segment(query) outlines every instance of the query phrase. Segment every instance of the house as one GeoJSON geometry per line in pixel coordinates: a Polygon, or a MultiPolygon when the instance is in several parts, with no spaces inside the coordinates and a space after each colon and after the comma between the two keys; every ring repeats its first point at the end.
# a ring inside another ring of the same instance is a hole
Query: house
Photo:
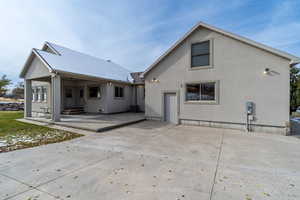
{"type": "Polygon", "coordinates": [[[148,119],[169,121],[176,124],[187,124],[216,127],[251,130],[261,132],[269,132],[287,134],[289,122],[290,89],[289,80],[290,67],[300,62],[300,58],[212,26],[201,22],[195,26],[160,57],[142,74],[145,80],[145,114],[148,119]]]}
{"type": "Polygon", "coordinates": [[[45,42],[41,50],[37,49],[32,50],[19,76],[25,80],[25,117],[35,117],[48,116],[54,121],[59,121],[62,113],[68,114],[85,112],[90,113],[116,113],[128,111],[132,109],[136,111],[144,111],[144,84],[142,79],[138,76],[141,72],[137,73],[133,73],[121,66],[109,60],[105,60],[84,54],[53,43],[45,42]]]}
{"type": "Polygon", "coordinates": [[[168,50],[143,72],[132,72],[108,60],[104,60],[89,56],[52,43],[46,42],[41,50],[33,49],[21,73],[21,77],[25,79],[25,117],[50,115],[53,121],[59,121],[61,113],[70,114],[83,111],[89,113],[115,113],[129,111],[144,111],[147,119],[166,121],[176,124],[184,124],[239,129],[250,131],[269,132],[287,134],[289,130],[290,80],[290,67],[300,63],[300,58],[204,23],[200,22],[181,38],[168,50]]]}

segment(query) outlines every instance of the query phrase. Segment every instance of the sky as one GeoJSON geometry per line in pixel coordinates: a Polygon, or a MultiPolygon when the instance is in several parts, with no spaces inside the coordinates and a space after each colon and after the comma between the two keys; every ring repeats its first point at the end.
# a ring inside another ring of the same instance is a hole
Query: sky
{"type": "Polygon", "coordinates": [[[207,23],[290,53],[300,57],[300,0],[265,0],[261,1],[243,0],[212,0],[208,1],[198,0],[112,0],[108,1],[88,0],[53,0],[49,1],[31,0],[0,0],[0,53],[0,75],[6,74],[8,78],[13,80],[14,84],[20,81],[19,74],[32,48],[41,48],[45,41],[51,42],[104,59],[109,59],[132,71],[143,71],[184,34],[199,21],[207,23]]]}

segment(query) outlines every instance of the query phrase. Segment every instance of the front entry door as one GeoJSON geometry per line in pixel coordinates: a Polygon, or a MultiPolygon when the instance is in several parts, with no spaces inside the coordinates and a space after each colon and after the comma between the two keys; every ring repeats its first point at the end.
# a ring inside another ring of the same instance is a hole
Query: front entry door
{"type": "Polygon", "coordinates": [[[164,96],[164,120],[171,123],[176,124],[178,124],[178,120],[177,103],[177,97],[175,93],[166,93],[164,96]]]}

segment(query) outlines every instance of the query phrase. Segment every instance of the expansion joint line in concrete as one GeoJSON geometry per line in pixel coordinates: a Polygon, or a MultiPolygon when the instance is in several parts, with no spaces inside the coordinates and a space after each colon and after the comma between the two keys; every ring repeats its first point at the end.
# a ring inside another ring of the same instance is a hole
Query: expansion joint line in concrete
{"type": "Polygon", "coordinates": [[[110,158],[106,158],[98,160],[94,162],[88,164],[79,168],[72,170],[62,175],[50,180],[40,184],[36,186],[33,186],[29,184],[12,177],[8,176],[4,174],[0,173],[0,175],[2,175],[17,182],[27,186],[29,187],[29,189],[19,193],[15,194],[4,199],[5,200],[7,200],[17,196],[24,193],[32,190],[36,190],[40,192],[45,193],[49,195],[58,199],[59,199],[58,196],[56,196],[46,191],[42,190],[37,187],[39,187],[43,185],[47,184],[65,176],[69,175],[73,173],[88,167],[98,164],[103,161],[104,161],[111,158],[109,157],[110,158]]]}
{"type": "Polygon", "coordinates": [[[210,196],[209,200],[212,200],[212,198],[214,187],[216,182],[216,178],[218,171],[220,158],[221,156],[222,149],[224,137],[224,130],[222,133],[221,140],[219,148],[219,151],[216,165],[215,174],[214,172],[214,177],[212,185],[210,192],[210,196]]]}

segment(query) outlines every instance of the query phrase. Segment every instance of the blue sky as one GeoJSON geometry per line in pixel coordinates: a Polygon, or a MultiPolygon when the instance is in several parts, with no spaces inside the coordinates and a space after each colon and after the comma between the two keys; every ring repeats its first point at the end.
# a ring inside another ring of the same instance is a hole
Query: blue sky
{"type": "Polygon", "coordinates": [[[29,0],[24,1],[16,0],[1,0],[0,5],[1,30],[0,35],[0,50],[2,54],[0,58],[0,74],[7,74],[9,78],[18,81],[18,75],[32,47],[40,48],[45,41],[52,42],[105,59],[110,59],[133,71],[142,71],[148,66],[186,32],[200,20],[213,25],[296,55],[300,57],[300,0],[265,0],[261,1],[241,0],[212,0],[208,1],[196,0],[147,0],[93,1],[75,0],[71,1],[53,0],[49,1],[29,0]]]}

